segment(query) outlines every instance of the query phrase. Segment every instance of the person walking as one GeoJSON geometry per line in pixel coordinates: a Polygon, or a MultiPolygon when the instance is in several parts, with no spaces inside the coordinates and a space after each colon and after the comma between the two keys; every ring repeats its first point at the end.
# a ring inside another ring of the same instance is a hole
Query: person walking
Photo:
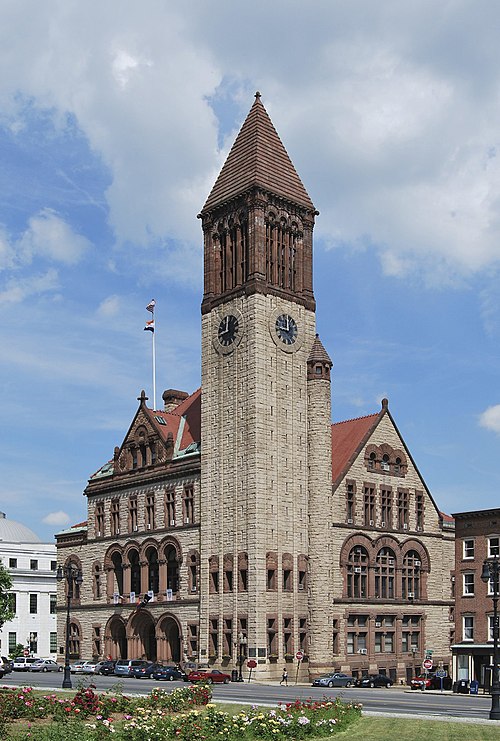
{"type": "Polygon", "coordinates": [[[286,667],[283,669],[282,678],[279,685],[281,685],[285,684],[285,686],[288,686],[288,673],[286,667]]]}

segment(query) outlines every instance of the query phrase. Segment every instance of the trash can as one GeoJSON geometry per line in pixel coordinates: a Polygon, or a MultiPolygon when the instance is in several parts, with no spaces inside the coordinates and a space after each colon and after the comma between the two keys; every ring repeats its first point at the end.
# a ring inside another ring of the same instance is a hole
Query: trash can
{"type": "Polygon", "coordinates": [[[469,694],[469,684],[468,680],[459,680],[457,684],[457,693],[462,694],[469,694]]]}
{"type": "Polygon", "coordinates": [[[234,669],[231,672],[231,681],[233,682],[237,682],[238,680],[238,670],[234,669]]]}
{"type": "Polygon", "coordinates": [[[479,683],[477,680],[472,680],[470,683],[470,694],[473,695],[471,694],[478,695],[479,683]]]}

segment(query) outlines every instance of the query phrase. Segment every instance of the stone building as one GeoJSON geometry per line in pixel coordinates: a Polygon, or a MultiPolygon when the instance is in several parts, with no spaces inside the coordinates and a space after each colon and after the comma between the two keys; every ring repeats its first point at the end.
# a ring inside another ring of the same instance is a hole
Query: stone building
{"type": "Polygon", "coordinates": [[[233,667],[243,655],[256,659],[262,676],[276,676],[300,649],[306,658],[299,668],[304,677],[334,667],[348,671],[381,670],[403,679],[431,644],[442,663],[448,663],[453,540],[393,421],[385,401],[380,413],[331,426],[331,361],[316,332],[312,268],[315,209],[258,95],[200,214],[204,238],[204,294],[202,304],[202,388],[191,395],[171,390],[164,393],[165,409],[152,411],[143,392],[135,419],[113,459],[91,478],[87,487],[88,524],[57,535],[60,563],[72,561],[83,569],[84,581],[72,607],[72,651],[83,656],[134,656],[233,667]]]}
{"type": "Polygon", "coordinates": [[[482,687],[491,685],[491,671],[493,664],[493,601],[494,585],[492,580],[485,584],[481,579],[484,560],[500,558],[500,508],[486,510],[462,512],[453,515],[456,523],[455,564],[454,582],[455,586],[455,641],[452,646],[453,660],[453,675],[456,680],[477,680],[482,687]]]}

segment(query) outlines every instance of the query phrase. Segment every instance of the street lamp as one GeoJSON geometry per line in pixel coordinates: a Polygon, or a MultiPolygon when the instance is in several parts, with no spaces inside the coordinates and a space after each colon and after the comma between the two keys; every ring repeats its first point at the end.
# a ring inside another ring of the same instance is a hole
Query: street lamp
{"type": "Polygon", "coordinates": [[[75,593],[75,584],[79,587],[82,583],[83,579],[81,570],[77,568],[75,564],[71,563],[65,567],[59,565],[57,569],[56,576],[57,581],[60,582],[65,578],[67,586],[67,601],[66,622],[65,645],[65,655],[64,676],[62,684],[62,688],[72,688],[69,657],[70,635],[70,609],[71,601],[75,593]]]}
{"type": "Polygon", "coordinates": [[[493,588],[492,592],[493,610],[493,665],[491,689],[492,702],[489,719],[500,720],[500,701],[499,662],[498,650],[499,630],[498,601],[500,595],[499,590],[499,583],[500,565],[497,555],[492,559],[484,561],[481,576],[481,580],[487,584],[492,582],[493,588]]]}
{"type": "Polygon", "coordinates": [[[244,658],[244,650],[247,644],[247,637],[243,633],[239,633],[239,667],[238,682],[243,682],[242,669],[244,658]]]}

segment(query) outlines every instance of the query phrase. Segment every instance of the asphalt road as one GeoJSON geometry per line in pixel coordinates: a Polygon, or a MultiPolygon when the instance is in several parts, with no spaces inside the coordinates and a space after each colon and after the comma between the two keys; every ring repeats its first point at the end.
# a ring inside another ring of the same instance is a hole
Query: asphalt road
{"type": "MultiPolygon", "coordinates": [[[[387,689],[379,689],[341,688],[337,689],[315,688],[305,685],[282,687],[277,684],[266,684],[258,682],[244,682],[225,685],[213,685],[214,700],[247,704],[272,705],[297,699],[332,697],[339,696],[343,699],[361,703],[366,711],[407,715],[446,716],[459,719],[487,719],[491,703],[490,696],[481,694],[476,696],[441,693],[437,691],[411,691],[402,687],[394,687],[387,689]]],[[[168,692],[185,684],[181,682],[160,682],[144,679],[136,679],[109,677],[98,675],[71,675],[74,690],[83,684],[93,684],[101,692],[120,685],[124,694],[148,694],[153,687],[160,686],[168,692]]],[[[42,689],[61,689],[63,673],[51,673],[13,672],[5,676],[0,682],[5,686],[28,685],[42,689]]]]}

